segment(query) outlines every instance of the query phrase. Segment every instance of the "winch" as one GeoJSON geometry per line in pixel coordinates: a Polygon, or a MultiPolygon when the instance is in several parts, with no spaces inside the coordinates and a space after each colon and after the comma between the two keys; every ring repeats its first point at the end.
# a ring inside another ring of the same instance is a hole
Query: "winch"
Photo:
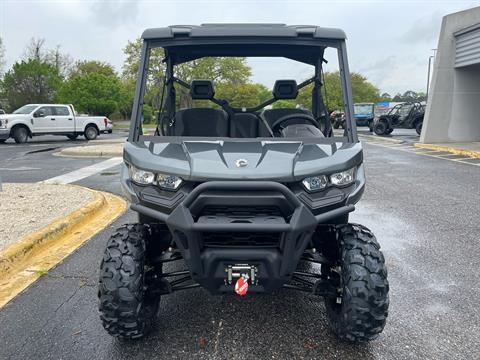
{"type": "Polygon", "coordinates": [[[257,277],[258,271],[255,265],[241,264],[236,264],[234,265],[228,265],[224,272],[226,272],[225,285],[232,285],[234,280],[236,280],[241,277],[249,280],[252,285],[258,285],[258,275],[257,277]]]}

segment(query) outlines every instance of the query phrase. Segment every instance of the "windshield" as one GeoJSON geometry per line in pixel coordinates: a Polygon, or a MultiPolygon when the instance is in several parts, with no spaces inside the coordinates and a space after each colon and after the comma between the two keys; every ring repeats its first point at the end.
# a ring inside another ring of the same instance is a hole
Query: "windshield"
{"type": "Polygon", "coordinates": [[[13,114],[29,114],[38,107],[35,105],[25,105],[18,109],[13,112],[13,114]]]}
{"type": "Polygon", "coordinates": [[[357,115],[369,115],[373,114],[374,111],[373,104],[354,104],[354,114],[357,115]]]}

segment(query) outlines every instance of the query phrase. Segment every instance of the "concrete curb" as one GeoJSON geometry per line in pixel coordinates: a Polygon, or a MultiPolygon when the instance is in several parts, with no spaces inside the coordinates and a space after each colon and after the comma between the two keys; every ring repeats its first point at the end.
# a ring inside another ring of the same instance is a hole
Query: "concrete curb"
{"type": "Polygon", "coordinates": [[[115,143],[113,144],[96,145],[86,146],[82,146],[66,148],[54,154],[58,156],[81,157],[123,157],[123,143],[115,143]]]}
{"type": "Polygon", "coordinates": [[[480,152],[476,151],[468,150],[457,148],[433,144],[415,143],[414,146],[418,148],[431,150],[434,151],[438,151],[449,152],[453,154],[466,156],[474,158],[480,158],[480,152]]]}
{"type": "Polygon", "coordinates": [[[111,194],[84,188],[94,193],[95,199],[85,206],[28,235],[0,252],[0,308],[47,271],[55,266],[94,235],[103,229],[116,218],[124,212],[127,206],[126,201],[119,197],[111,194]]]}
{"type": "Polygon", "coordinates": [[[67,231],[75,227],[76,225],[85,220],[90,216],[94,216],[97,211],[105,204],[105,198],[100,192],[92,191],[94,194],[94,200],[85,206],[76,210],[63,218],[58,219],[52,223],[26,236],[21,240],[10,245],[4,250],[0,252],[0,272],[5,272],[14,267],[16,262],[22,260],[29,255],[30,252],[34,250],[36,245],[42,244],[51,240],[53,241],[67,231]]]}

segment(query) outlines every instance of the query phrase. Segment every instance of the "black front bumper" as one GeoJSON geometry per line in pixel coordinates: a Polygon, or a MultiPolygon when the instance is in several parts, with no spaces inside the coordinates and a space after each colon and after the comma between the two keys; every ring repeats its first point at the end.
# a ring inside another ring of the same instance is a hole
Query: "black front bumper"
{"type": "Polygon", "coordinates": [[[8,139],[10,136],[10,130],[4,129],[0,129],[0,140],[8,139]]]}
{"type": "Polygon", "coordinates": [[[256,282],[250,285],[249,292],[269,292],[282,286],[289,281],[318,224],[348,213],[354,210],[354,205],[346,205],[320,214],[314,215],[294,194],[290,189],[279,183],[267,181],[212,181],[203,183],[194,188],[175,208],[170,214],[139,204],[132,204],[132,209],[166,223],[178,248],[183,256],[193,279],[211,292],[232,292],[233,284],[226,282],[226,270],[229,266],[246,265],[254,267],[257,271],[256,282]]]}

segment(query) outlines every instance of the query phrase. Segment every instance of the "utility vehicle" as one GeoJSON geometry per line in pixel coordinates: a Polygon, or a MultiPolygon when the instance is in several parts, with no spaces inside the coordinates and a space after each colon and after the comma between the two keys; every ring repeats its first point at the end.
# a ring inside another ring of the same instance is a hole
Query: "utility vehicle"
{"type": "Polygon", "coordinates": [[[393,132],[394,128],[400,128],[415,129],[419,136],[421,133],[425,111],[425,106],[418,102],[405,102],[407,103],[397,104],[385,114],[381,115],[374,121],[373,130],[377,135],[387,135],[393,132]]]}
{"type": "Polygon", "coordinates": [[[325,299],[326,314],[333,330],[339,338],[359,342],[375,339],[384,327],[389,306],[387,272],[383,255],[373,233],[364,226],[349,223],[349,215],[364,192],[365,180],[362,146],[358,140],[355,125],[344,31],[314,26],[289,26],[277,24],[208,24],[197,26],[175,26],[145,30],[129,136],[124,148],[124,162],[121,183],[134,211],[139,213],[138,223],[123,226],[108,241],[101,265],[98,296],[101,320],[105,329],[113,336],[128,339],[142,337],[153,327],[159,307],[160,297],[177,291],[201,287],[213,294],[245,295],[274,292],[274,296],[282,296],[281,288],[302,291],[325,299]],[[227,100],[215,97],[215,83],[210,79],[182,79],[177,71],[182,64],[208,57],[281,57],[311,65],[313,76],[299,83],[292,79],[276,80],[271,98],[253,107],[233,107],[227,100]],[[334,137],[321,92],[324,55],[328,47],[337,52],[342,85],[346,126],[343,136],[334,137]],[[147,80],[152,74],[149,67],[149,56],[160,47],[164,52],[163,105],[159,112],[158,127],[153,135],[142,134],[141,119],[147,80]],[[311,91],[311,109],[289,108],[265,108],[278,100],[295,99],[301,89],[311,91]],[[193,107],[179,110],[179,90],[188,91],[193,101],[193,107]],[[171,262],[179,262],[172,271],[171,262]]]}
{"type": "MultiPolygon", "coordinates": [[[[370,132],[373,132],[373,127],[375,115],[375,103],[355,103],[353,108],[354,112],[354,119],[357,126],[365,126],[369,127],[370,132]]],[[[335,116],[333,123],[333,128],[337,129],[342,126],[342,130],[346,128],[345,122],[346,122],[345,116],[335,116]]]]}
{"type": "Polygon", "coordinates": [[[73,105],[63,104],[27,104],[16,110],[11,114],[0,115],[0,143],[5,142],[8,138],[12,137],[16,143],[25,143],[28,139],[38,135],[61,135],[66,136],[71,140],[75,140],[79,135],[83,135],[87,140],[95,140],[100,133],[112,133],[113,125],[111,121],[106,117],[102,116],[80,116],[76,115],[73,105]]]}
{"type": "Polygon", "coordinates": [[[373,124],[375,116],[375,103],[354,103],[354,117],[357,126],[365,126],[369,127],[370,132],[373,132],[373,124]]]}

